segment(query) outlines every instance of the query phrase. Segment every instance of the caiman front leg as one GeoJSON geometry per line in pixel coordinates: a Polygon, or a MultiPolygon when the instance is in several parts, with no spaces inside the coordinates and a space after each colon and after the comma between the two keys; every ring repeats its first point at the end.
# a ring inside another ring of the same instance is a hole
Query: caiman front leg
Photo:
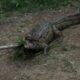
{"type": "Polygon", "coordinates": [[[48,52],[48,45],[46,43],[42,43],[42,45],[41,45],[44,51],[44,55],[46,55],[48,52]]]}

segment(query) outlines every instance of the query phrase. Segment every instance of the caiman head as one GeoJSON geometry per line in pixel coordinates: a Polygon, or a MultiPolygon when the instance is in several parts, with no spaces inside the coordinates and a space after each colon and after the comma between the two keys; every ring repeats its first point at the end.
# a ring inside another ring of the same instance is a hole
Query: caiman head
{"type": "Polygon", "coordinates": [[[36,49],[38,45],[38,41],[34,39],[33,39],[31,35],[27,35],[25,38],[25,42],[24,47],[27,49],[35,50],[36,49]]]}

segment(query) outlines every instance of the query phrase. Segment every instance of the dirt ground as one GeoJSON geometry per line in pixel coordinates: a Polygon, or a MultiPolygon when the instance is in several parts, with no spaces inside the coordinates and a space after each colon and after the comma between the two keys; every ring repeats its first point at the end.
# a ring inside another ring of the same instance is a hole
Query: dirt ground
{"type": "MultiPolygon", "coordinates": [[[[23,61],[15,61],[17,62],[12,61],[9,57],[12,53],[12,50],[0,50],[0,80],[80,80],[80,25],[75,25],[70,28],[63,31],[63,34],[64,38],[62,43],[57,41],[53,41],[51,45],[50,45],[51,47],[48,53],[48,55],[45,55],[41,54],[36,56],[32,59],[27,60],[23,61]]],[[[12,16],[8,18],[1,23],[0,24],[0,45],[4,45],[8,44],[15,43],[16,40],[18,36],[24,36],[32,27],[34,25],[39,22],[43,20],[50,20],[56,18],[56,17],[65,15],[72,14],[76,12],[76,9],[74,8],[66,8],[66,9],[55,11],[46,11],[35,13],[29,13],[21,14],[16,16],[16,14],[12,14],[12,16]]]]}

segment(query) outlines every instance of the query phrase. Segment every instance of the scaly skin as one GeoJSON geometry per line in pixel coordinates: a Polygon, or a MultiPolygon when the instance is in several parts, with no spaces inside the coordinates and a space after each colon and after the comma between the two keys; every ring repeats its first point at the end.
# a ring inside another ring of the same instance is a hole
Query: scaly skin
{"type": "Polygon", "coordinates": [[[51,20],[51,22],[47,21],[45,21],[36,25],[35,26],[26,36],[25,38],[26,44],[24,45],[26,49],[41,50],[43,49],[45,54],[46,54],[48,46],[48,44],[54,40],[56,36],[57,37],[60,37],[62,35],[61,32],[62,30],[69,27],[73,25],[79,24],[80,22],[80,13],[76,13],[78,14],[71,15],[64,17],[61,18],[56,21],[52,22],[51,20]]]}
{"type": "MultiPolygon", "coordinates": [[[[60,17],[55,21],[44,21],[34,26],[34,28],[32,28],[32,30],[27,34],[25,38],[25,42],[24,46],[26,49],[33,50],[44,50],[45,55],[46,54],[48,47],[49,43],[51,42],[56,38],[62,36],[62,35],[61,31],[67,28],[72,26],[73,25],[79,24],[80,22],[80,13],[78,13],[71,15],[67,16],[63,17],[65,16],[60,17]]],[[[19,45],[14,46],[16,45],[9,45],[7,46],[0,46],[0,49],[9,48],[13,48],[18,46],[19,45]]]]}

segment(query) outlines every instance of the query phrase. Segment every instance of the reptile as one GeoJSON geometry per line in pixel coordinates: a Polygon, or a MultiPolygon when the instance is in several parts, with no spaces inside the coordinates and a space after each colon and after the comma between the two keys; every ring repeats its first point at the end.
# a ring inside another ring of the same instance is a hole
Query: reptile
{"type": "MultiPolygon", "coordinates": [[[[34,50],[40,50],[38,51],[43,50],[44,50],[44,54],[46,54],[48,49],[48,45],[55,39],[62,36],[62,31],[67,28],[72,27],[70,26],[80,24],[80,13],[76,13],[71,15],[58,17],[58,19],[50,21],[43,21],[35,25],[29,32],[29,33],[26,34],[24,40],[25,42],[24,47],[25,49],[34,50]]],[[[6,46],[0,46],[0,49],[11,48],[17,47],[20,45],[11,45],[13,44],[6,46]]]]}
{"type": "Polygon", "coordinates": [[[67,28],[72,26],[73,25],[80,24],[80,13],[75,14],[66,16],[60,17],[55,21],[44,21],[37,24],[29,31],[30,32],[26,34],[25,40],[26,44],[25,42],[24,46],[26,49],[35,50],[44,50],[44,54],[46,54],[48,49],[48,46],[54,39],[62,36],[62,31],[67,28]]]}

